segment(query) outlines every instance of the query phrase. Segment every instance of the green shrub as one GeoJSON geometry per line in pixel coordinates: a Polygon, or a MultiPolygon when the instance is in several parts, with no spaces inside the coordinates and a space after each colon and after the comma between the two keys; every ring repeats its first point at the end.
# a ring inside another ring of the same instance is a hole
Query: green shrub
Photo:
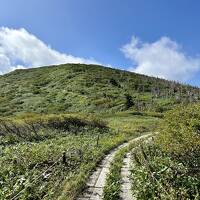
{"type": "Polygon", "coordinates": [[[126,99],[125,104],[125,108],[128,109],[134,105],[134,103],[132,99],[132,96],[128,94],[125,94],[125,101],[126,99]]]}
{"type": "Polygon", "coordinates": [[[200,104],[195,104],[186,106],[182,105],[168,112],[165,116],[160,126],[159,131],[154,143],[151,145],[146,145],[134,154],[134,159],[136,164],[132,171],[133,186],[133,190],[137,199],[164,199],[168,200],[175,199],[179,200],[194,199],[199,199],[200,189],[200,156],[199,158],[200,150],[200,136],[199,132],[200,128],[200,104]]]}
{"type": "Polygon", "coordinates": [[[146,145],[142,149],[138,149],[134,154],[134,166],[131,171],[132,175],[132,187],[134,195],[138,200],[150,199],[175,200],[185,200],[189,199],[194,200],[199,199],[200,189],[200,182],[199,175],[191,174],[189,168],[185,167],[183,163],[181,163],[161,150],[157,145],[146,145]]]}
{"type": "Polygon", "coordinates": [[[77,134],[84,132],[87,132],[87,130],[96,129],[100,132],[107,132],[108,128],[105,122],[101,120],[96,117],[79,117],[75,115],[45,115],[41,116],[30,114],[31,115],[26,115],[27,117],[23,119],[14,119],[0,118],[0,132],[1,140],[0,144],[5,144],[3,143],[9,144],[20,141],[36,141],[45,139],[45,137],[49,138],[50,137],[55,137],[52,135],[47,132],[52,133],[48,130],[56,130],[61,132],[77,134]]]}
{"type": "Polygon", "coordinates": [[[194,153],[196,152],[200,152],[200,104],[194,104],[196,105],[184,106],[179,106],[166,114],[163,123],[161,124],[160,133],[158,137],[157,142],[161,147],[164,150],[169,153],[179,156],[183,156],[187,155],[189,156],[194,153]]]}

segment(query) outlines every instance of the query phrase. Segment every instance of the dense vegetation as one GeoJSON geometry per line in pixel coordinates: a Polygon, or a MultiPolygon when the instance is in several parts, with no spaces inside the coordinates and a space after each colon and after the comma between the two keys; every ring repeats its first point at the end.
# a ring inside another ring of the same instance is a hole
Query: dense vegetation
{"type": "Polygon", "coordinates": [[[133,192],[138,199],[199,199],[200,197],[200,145],[200,136],[199,132],[200,122],[200,104],[190,105],[187,107],[181,106],[167,113],[161,126],[159,135],[156,138],[154,143],[146,144],[141,148],[138,148],[134,154],[136,165],[132,170],[133,188],[133,192]]]}
{"type": "Polygon", "coordinates": [[[22,121],[21,123],[14,121],[1,121],[1,126],[5,129],[1,129],[2,137],[1,153],[0,164],[2,165],[0,175],[1,179],[0,188],[1,188],[0,199],[12,199],[17,195],[21,199],[53,199],[55,191],[62,188],[61,185],[68,179],[75,176],[87,168],[88,169],[94,166],[97,161],[102,157],[103,153],[113,146],[125,140],[124,136],[115,135],[108,131],[104,123],[94,121],[94,120],[76,118],[68,116],[56,117],[58,116],[50,116],[33,119],[29,119],[29,122],[22,121]],[[98,141],[99,145],[97,149],[97,134],[102,134],[98,141]],[[13,136],[15,140],[7,140],[11,138],[13,136]]]}
{"type": "Polygon", "coordinates": [[[60,115],[40,116],[36,115],[11,118],[7,119],[3,118],[0,122],[1,130],[1,142],[0,146],[1,154],[0,163],[1,167],[0,178],[1,176],[0,189],[0,199],[73,199],[85,186],[87,179],[91,172],[103,157],[105,153],[121,143],[133,137],[135,137],[141,132],[148,131],[153,128],[152,123],[155,124],[158,119],[154,117],[149,116],[145,118],[134,116],[128,113],[105,117],[106,123],[91,114],[88,118],[84,115],[60,115]],[[115,123],[119,118],[130,121],[129,127],[122,123],[117,126],[115,123]]]}
{"type": "MultiPolygon", "coordinates": [[[[57,66],[53,66],[15,71],[0,77],[0,164],[1,168],[0,175],[0,199],[13,199],[32,200],[47,199],[72,200],[84,189],[87,179],[96,166],[107,152],[123,142],[146,132],[157,130],[157,125],[161,122],[159,134],[153,143],[145,144],[143,148],[134,149],[135,167],[132,171],[133,179],[133,193],[139,199],[154,199],[158,198],[165,199],[199,199],[200,182],[199,167],[200,140],[199,136],[200,126],[200,104],[192,105],[192,103],[199,101],[199,89],[188,85],[184,85],[174,82],[95,65],[71,64],[57,66]]],[[[110,187],[108,183],[105,189],[105,199],[109,199],[113,190],[113,199],[118,199],[120,188],[120,173],[123,157],[130,148],[125,148],[117,154],[112,164],[110,175],[106,181],[114,184],[110,187]]]]}
{"type": "Polygon", "coordinates": [[[73,133],[77,135],[83,132],[89,132],[96,128],[100,132],[104,132],[108,129],[105,123],[97,118],[93,116],[91,121],[91,116],[87,117],[83,115],[68,115],[45,115],[41,116],[35,115],[31,115],[15,118],[4,118],[0,119],[0,145],[6,145],[13,144],[21,142],[39,142],[39,141],[56,137],[59,132],[59,136],[67,135],[65,133],[73,133]],[[57,131],[57,133],[54,132],[57,131]]]}
{"type": "Polygon", "coordinates": [[[198,100],[199,89],[187,85],[183,85],[173,82],[137,74],[125,71],[102,67],[103,66],[76,64],[65,64],[65,65],[45,67],[32,69],[21,69],[2,76],[0,76],[0,116],[18,115],[22,113],[46,113],[93,112],[97,113],[102,112],[115,112],[127,110],[135,110],[139,111],[148,110],[162,112],[181,102],[190,102],[198,100]]]}

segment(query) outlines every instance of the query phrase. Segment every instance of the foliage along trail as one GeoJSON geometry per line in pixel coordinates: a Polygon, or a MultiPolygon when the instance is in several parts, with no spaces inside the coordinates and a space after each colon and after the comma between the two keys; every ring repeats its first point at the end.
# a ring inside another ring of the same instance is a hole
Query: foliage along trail
{"type": "Polygon", "coordinates": [[[135,142],[148,137],[152,134],[147,134],[142,136],[141,136],[134,139],[129,142],[125,143],[124,143],[113,150],[103,159],[101,163],[93,173],[90,177],[87,183],[87,187],[85,191],[76,199],[79,200],[101,200],[103,197],[103,189],[105,185],[106,181],[106,177],[109,172],[109,168],[112,161],[117,151],[122,148],[128,146],[131,142],[135,142]]]}

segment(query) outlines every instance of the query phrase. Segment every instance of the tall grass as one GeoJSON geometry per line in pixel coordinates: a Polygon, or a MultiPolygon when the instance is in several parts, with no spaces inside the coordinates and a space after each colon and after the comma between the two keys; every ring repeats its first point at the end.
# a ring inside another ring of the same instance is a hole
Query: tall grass
{"type": "Polygon", "coordinates": [[[55,137],[59,132],[59,135],[65,134],[69,133],[78,134],[88,131],[92,129],[97,129],[101,132],[105,132],[108,131],[108,127],[107,127],[105,122],[95,117],[91,118],[86,118],[69,115],[45,115],[41,117],[37,116],[33,116],[23,119],[16,119],[0,118],[0,134],[1,140],[0,144],[12,144],[17,142],[28,141],[38,141],[46,139],[55,137]]]}
{"type": "Polygon", "coordinates": [[[199,132],[200,122],[200,104],[193,104],[195,105],[184,106],[180,106],[166,114],[164,120],[163,120],[159,129],[159,133],[153,144],[145,145],[134,153],[134,161],[136,164],[132,171],[133,191],[137,199],[184,199],[200,199],[200,160],[199,156],[200,152],[200,136],[199,132]]]}

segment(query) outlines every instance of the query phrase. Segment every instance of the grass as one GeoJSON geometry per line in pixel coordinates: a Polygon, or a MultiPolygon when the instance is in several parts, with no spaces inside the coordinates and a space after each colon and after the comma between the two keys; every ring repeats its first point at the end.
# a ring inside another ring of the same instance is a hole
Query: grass
{"type": "Polygon", "coordinates": [[[137,145],[138,146],[141,141],[145,139],[140,139],[139,141],[131,142],[130,143],[128,146],[121,149],[116,153],[112,162],[109,170],[109,174],[107,175],[106,182],[103,193],[103,199],[106,200],[116,200],[120,199],[121,185],[121,169],[123,165],[123,161],[126,154],[127,153],[134,149],[137,145]]]}
{"type": "MultiPolygon", "coordinates": [[[[93,154],[93,157],[96,157],[96,162],[88,163],[87,163],[81,168],[80,172],[73,180],[69,182],[65,185],[61,196],[59,199],[72,199],[78,195],[80,191],[81,191],[84,189],[86,182],[90,175],[92,170],[94,170],[97,164],[101,161],[104,156],[104,154],[94,155],[94,152],[90,152],[93,154]]],[[[104,153],[109,151],[110,150],[126,140],[125,138],[121,138],[118,142],[111,140],[106,140],[109,138],[105,138],[106,141],[108,146],[104,146],[104,153]]]]}
{"type": "MultiPolygon", "coordinates": [[[[177,111],[168,116],[168,120],[162,120],[164,113],[179,104],[187,105],[190,101],[195,102],[199,100],[197,88],[165,80],[95,65],[71,64],[64,65],[44,67],[33,69],[19,70],[0,76],[0,155],[0,163],[1,167],[0,176],[0,199],[10,199],[21,191],[19,199],[64,199],[71,200],[75,198],[78,193],[84,189],[87,180],[91,172],[107,152],[121,143],[145,132],[156,130],[158,124],[162,121],[168,122],[163,127],[159,145],[161,154],[155,150],[151,161],[157,166],[168,164],[173,162],[175,167],[173,173],[177,171],[178,163],[183,163],[190,167],[192,163],[200,162],[197,157],[199,151],[193,149],[199,146],[199,107],[190,108],[187,113],[177,111]],[[61,162],[64,151],[66,155],[66,162],[61,162]],[[97,147],[97,137],[99,137],[99,142],[97,147]],[[103,118],[107,123],[101,122],[103,118]],[[190,161],[190,157],[195,158],[190,161]],[[158,163],[154,159],[158,158],[158,163]]],[[[114,177],[117,177],[121,155],[118,155],[114,177]]],[[[187,184],[197,184],[191,177],[191,183],[185,178],[187,184]]],[[[144,181],[138,173],[138,181],[144,181]]]]}
{"type": "MultiPolygon", "coordinates": [[[[109,127],[121,137],[123,137],[123,141],[127,141],[128,137],[130,141],[130,139],[139,136],[148,130],[149,131],[153,129],[156,125],[160,119],[155,117],[147,117],[139,119],[139,122],[137,117],[132,115],[128,113],[116,113],[118,114],[108,115],[104,114],[102,117],[102,115],[98,115],[98,117],[100,117],[104,119],[107,123],[109,127]],[[147,127],[145,129],[140,125],[147,127]],[[122,121],[121,115],[123,116],[123,120],[122,121]],[[128,125],[127,127],[127,123],[128,121],[128,125]]],[[[96,166],[96,165],[103,157],[100,156],[97,162],[92,165],[88,165],[84,166],[82,173],[79,174],[76,178],[71,181],[73,182],[68,182],[64,187],[62,194],[59,199],[59,200],[63,200],[65,199],[70,200],[74,198],[79,193],[84,189],[87,180],[92,171],[96,166]]],[[[120,154],[118,158],[120,159],[123,153],[122,153],[120,149],[119,155],[120,154]]],[[[118,166],[113,165],[113,171],[114,169],[116,173],[119,168],[115,170],[114,168],[118,166]]],[[[107,141],[112,147],[113,148],[112,142],[111,141],[107,141]]]]}
{"type": "Polygon", "coordinates": [[[44,67],[39,68],[19,70],[0,76],[0,106],[0,116],[13,116],[20,115],[24,113],[54,114],[67,113],[76,113],[80,112],[85,113],[114,113],[119,111],[132,110],[142,111],[144,110],[149,111],[149,110],[153,111],[157,110],[158,112],[167,110],[173,107],[181,102],[188,102],[188,92],[193,93],[194,95],[194,101],[200,89],[197,88],[168,81],[161,79],[150,77],[129,72],[95,65],[73,64],[64,64],[64,65],[44,67]],[[177,96],[181,98],[176,100],[177,96]]]}
{"type": "Polygon", "coordinates": [[[139,132],[137,133],[143,132],[154,131],[158,125],[161,119],[158,117],[152,114],[153,116],[138,112],[120,112],[118,113],[105,115],[105,113],[102,118],[108,123],[109,127],[119,133],[122,132],[130,133],[133,132],[139,132]]]}
{"type": "Polygon", "coordinates": [[[126,147],[119,150],[114,157],[114,158],[111,164],[109,173],[106,178],[106,182],[103,193],[103,199],[106,200],[116,200],[120,199],[121,179],[121,169],[123,165],[123,159],[128,149],[127,147],[126,147]]]}
{"type": "Polygon", "coordinates": [[[192,104],[187,106],[180,106],[166,114],[159,128],[159,133],[152,144],[148,144],[143,145],[143,148],[138,148],[134,156],[134,167],[132,170],[133,191],[137,199],[160,199],[169,200],[173,199],[177,200],[181,199],[185,200],[187,199],[196,200],[200,198],[200,161],[199,157],[200,149],[199,123],[200,115],[200,104],[192,104]]]}
{"type": "MultiPolygon", "coordinates": [[[[114,147],[126,140],[128,138],[123,135],[101,134],[99,141],[99,147],[96,146],[97,141],[97,133],[92,132],[88,134],[75,136],[76,135],[69,135],[46,140],[38,143],[24,143],[5,147],[2,149],[0,161],[1,167],[2,165],[0,174],[1,178],[1,199],[9,199],[24,188],[26,188],[19,198],[22,199],[27,199],[31,198],[42,199],[52,199],[55,194],[62,188],[63,182],[70,182],[78,177],[87,170],[92,170],[99,161],[100,161],[104,154],[114,147]],[[67,154],[67,163],[62,163],[61,161],[54,166],[54,168],[44,173],[36,183],[32,184],[33,180],[37,178],[42,172],[47,170],[58,158],[62,156],[64,150],[67,154]]],[[[75,189],[72,187],[67,196],[71,194],[71,190],[75,189]]],[[[76,192],[79,185],[77,183],[76,192]]]]}
{"type": "Polygon", "coordinates": [[[108,131],[108,127],[107,127],[105,122],[96,117],[92,115],[88,116],[82,115],[64,115],[45,115],[39,116],[37,115],[23,116],[16,118],[0,118],[0,136],[1,140],[0,145],[6,145],[13,144],[23,142],[38,142],[43,140],[52,138],[60,136],[65,136],[68,132],[73,133],[76,135],[80,133],[86,132],[90,132],[94,129],[98,129],[99,132],[103,132],[108,131]]]}
{"type": "MultiPolygon", "coordinates": [[[[84,189],[87,179],[92,171],[105,155],[112,149],[125,141],[137,136],[148,129],[140,128],[137,117],[122,112],[123,119],[117,115],[115,116],[108,116],[104,118],[104,122],[98,118],[91,115],[90,117],[74,115],[58,115],[42,116],[24,116],[16,118],[2,119],[7,132],[3,131],[1,137],[1,156],[0,160],[1,170],[0,175],[1,179],[0,186],[0,199],[10,199],[20,192],[19,199],[67,199],[72,200],[84,189]],[[66,162],[62,161],[63,152],[66,152],[66,162]],[[112,126],[118,121],[119,123],[115,125],[119,132],[112,126]],[[125,118],[130,123],[127,128],[125,118]],[[99,139],[97,146],[97,138],[99,139]]],[[[148,126],[147,120],[153,121],[152,117],[145,117],[142,122],[148,126]]],[[[158,118],[154,118],[155,123],[158,118]]],[[[143,119],[139,119],[141,123],[143,119]]]]}
{"type": "Polygon", "coordinates": [[[172,158],[171,156],[165,153],[157,146],[151,144],[143,146],[143,149],[138,149],[135,153],[134,158],[134,166],[132,169],[132,190],[136,198],[140,200],[149,199],[177,200],[180,199],[186,200],[187,199],[195,200],[199,199],[200,192],[199,188],[200,188],[199,174],[191,174],[191,169],[187,168],[184,164],[177,160],[172,158]]]}

